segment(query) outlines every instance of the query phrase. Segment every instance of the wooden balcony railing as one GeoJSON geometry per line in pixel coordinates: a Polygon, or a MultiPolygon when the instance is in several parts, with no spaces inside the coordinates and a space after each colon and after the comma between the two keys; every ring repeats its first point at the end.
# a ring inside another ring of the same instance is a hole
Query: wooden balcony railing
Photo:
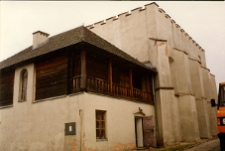
{"type": "MultiPolygon", "coordinates": [[[[112,90],[110,89],[110,85],[108,81],[93,77],[89,76],[87,76],[86,79],[86,89],[89,91],[105,94],[121,97],[128,98],[132,98],[145,102],[153,103],[152,93],[147,92],[139,89],[123,86],[118,84],[112,83],[112,90]]],[[[75,76],[74,78],[73,76],[72,92],[75,92],[80,91],[81,85],[81,76],[75,76]]]]}
{"type": "Polygon", "coordinates": [[[148,92],[133,88],[133,97],[137,99],[150,100],[151,100],[150,97],[151,99],[150,95],[151,96],[149,92],[148,94],[148,92]]]}
{"type": "Polygon", "coordinates": [[[128,97],[132,97],[132,89],[129,87],[124,86],[117,84],[112,84],[112,94],[118,96],[128,97]]]}
{"type": "Polygon", "coordinates": [[[87,76],[86,81],[86,86],[87,90],[95,91],[101,93],[108,94],[109,92],[109,82],[98,78],[87,76]]]}
{"type": "Polygon", "coordinates": [[[80,91],[81,80],[81,76],[74,76],[73,79],[72,86],[72,90],[73,92],[80,91]]]}

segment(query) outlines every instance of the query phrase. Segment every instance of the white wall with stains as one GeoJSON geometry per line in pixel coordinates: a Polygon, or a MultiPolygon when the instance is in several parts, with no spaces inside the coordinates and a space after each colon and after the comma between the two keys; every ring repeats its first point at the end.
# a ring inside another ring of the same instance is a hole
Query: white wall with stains
{"type": "Polygon", "coordinates": [[[136,147],[135,132],[135,124],[134,119],[140,108],[146,116],[153,116],[155,119],[155,113],[154,106],[149,104],[118,98],[86,92],[68,95],[65,95],[53,98],[48,98],[41,100],[33,100],[35,94],[33,87],[35,81],[34,64],[30,64],[16,69],[15,73],[14,88],[14,95],[13,106],[6,108],[0,108],[1,117],[0,132],[1,132],[0,139],[1,144],[0,146],[0,150],[15,151],[44,151],[48,150],[61,151],[76,151],[85,150],[97,151],[122,150],[136,147]],[[107,140],[101,141],[96,141],[96,124],[95,111],[98,110],[106,110],[106,132],[107,140]],[[20,76],[20,72],[24,69],[27,69],[28,73],[28,79],[27,100],[22,102],[18,102],[20,76]],[[65,135],[64,131],[65,127],[65,123],[69,123],[74,121],[76,124],[76,135],[65,135]]]}
{"type": "Polygon", "coordinates": [[[155,3],[153,3],[142,8],[135,9],[130,12],[125,12],[117,17],[113,17],[89,26],[88,27],[89,29],[142,62],[150,62],[153,66],[157,68],[158,72],[157,76],[155,80],[156,91],[156,108],[158,115],[158,125],[161,132],[159,132],[159,142],[164,145],[175,144],[181,141],[196,141],[200,138],[208,137],[209,138],[216,134],[216,124],[210,121],[215,121],[216,117],[214,114],[211,114],[211,110],[209,106],[209,101],[215,97],[211,94],[216,90],[213,84],[215,80],[214,78],[204,78],[205,74],[209,75],[210,73],[206,66],[205,56],[205,52],[191,36],[162,9],[158,7],[155,3]],[[171,113],[173,111],[180,115],[175,118],[164,118],[164,115],[171,113]],[[181,123],[176,125],[177,133],[168,126],[163,126],[165,122],[169,126],[173,123],[181,123]],[[188,119],[186,120],[193,124],[186,124],[183,119],[188,119]],[[208,99],[200,99],[202,103],[199,103],[199,97],[208,99]],[[203,125],[207,125],[206,127],[202,128],[203,125]],[[168,138],[165,134],[169,133],[168,138]],[[175,134],[179,134],[178,138],[175,134]],[[207,73],[202,74],[203,71],[207,73]]]}

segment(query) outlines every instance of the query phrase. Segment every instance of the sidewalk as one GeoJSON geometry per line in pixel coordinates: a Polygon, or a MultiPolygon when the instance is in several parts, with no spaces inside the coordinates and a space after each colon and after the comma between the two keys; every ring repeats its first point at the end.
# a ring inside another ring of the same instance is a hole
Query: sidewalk
{"type": "Polygon", "coordinates": [[[211,139],[202,139],[198,142],[186,143],[181,143],[178,145],[170,146],[162,148],[151,148],[145,151],[220,151],[219,143],[219,139],[217,138],[213,138],[211,139]]]}
{"type": "Polygon", "coordinates": [[[219,139],[215,139],[204,143],[191,148],[184,151],[220,151],[220,146],[219,139]]]}

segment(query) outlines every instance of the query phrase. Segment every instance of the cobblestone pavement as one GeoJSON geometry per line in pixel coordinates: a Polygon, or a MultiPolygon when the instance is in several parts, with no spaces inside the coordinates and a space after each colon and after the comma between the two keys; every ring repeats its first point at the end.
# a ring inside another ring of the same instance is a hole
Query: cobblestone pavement
{"type": "Polygon", "coordinates": [[[191,148],[184,150],[187,151],[221,151],[220,148],[219,139],[215,139],[204,143],[191,148]]]}

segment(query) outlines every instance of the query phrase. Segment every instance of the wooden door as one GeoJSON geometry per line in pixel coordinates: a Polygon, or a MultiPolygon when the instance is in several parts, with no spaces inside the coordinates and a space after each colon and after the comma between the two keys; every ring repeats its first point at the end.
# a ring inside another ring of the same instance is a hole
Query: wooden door
{"type": "Polygon", "coordinates": [[[144,136],[143,136],[144,138],[143,139],[145,148],[146,147],[154,147],[155,145],[154,130],[154,125],[153,116],[146,116],[148,117],[143,117],[143,132],[144,136]]]}

